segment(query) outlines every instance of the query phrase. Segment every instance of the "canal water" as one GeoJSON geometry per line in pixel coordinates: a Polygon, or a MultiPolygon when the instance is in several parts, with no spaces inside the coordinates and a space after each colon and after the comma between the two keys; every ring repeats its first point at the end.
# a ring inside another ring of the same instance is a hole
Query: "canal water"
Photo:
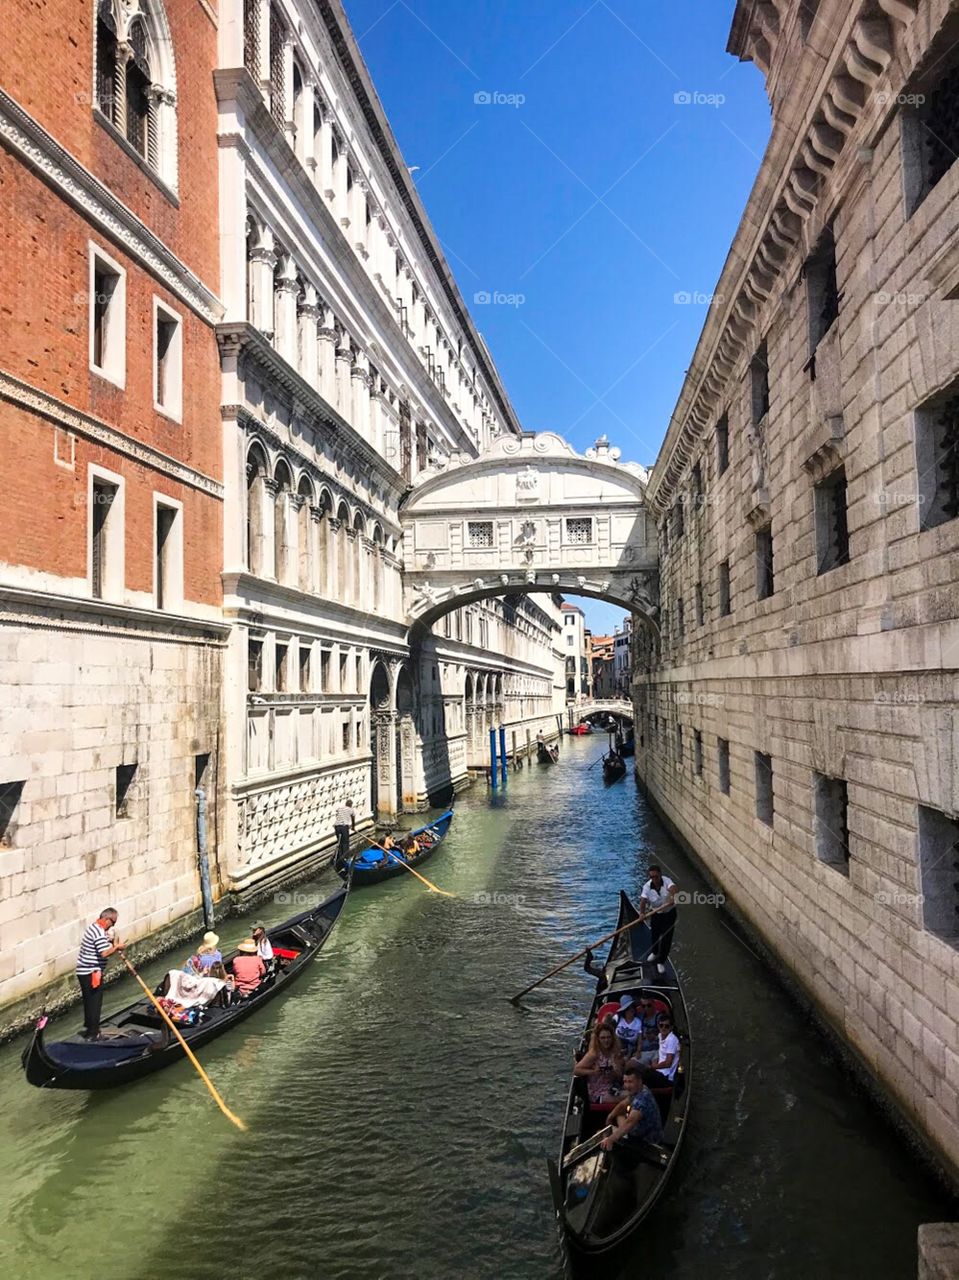
{"type": "MultiPolygon", "coordinates": [[[[261,1280],[551,1279],[562,1275],[544,1161],[557,1148],[572,1050],[589,1005],[592,982],[575,966],[514,1007],[507,996],[615,925],[618,887],[636,892],[648,861],[660,859],[684,889],[705,890],[642,801],[631,778],[606,790],[598,766],[602,738],[564,739],[561,764],[511,774],[506,794],[490,799],[482,784],[459,798],[450,837],[424,871],[456,898],[429,895],[411,876],[354,894],[327,948],[287,997],[203,1052],[204,1065],[250,1131],[242,1135],[225,1121],[185,1062],[118,1093],[88,1094],[33,1090],[18,1071],[22,1041],[0,1048],[0,1274],[34,1280],[261,1280]]],[[[816,1033],[711,905],[684,908],[673,955],[684,978],[694,1036],[695,1076],[686,1146],[670,1188],[634,1257],[618,1274],[661,1280],[681,1278],[907,1280],[915,1275],[917,1224],[956,1216],[956,1210],[850,1083],[816,1033]]],[[[129,980],[107,990],[108,1010],[135,998],[129,980]]],[[[248,931],[249,921],[233,919],[221,929],[225,949],[248,931]]],[[[275,922],[296,908],[279,900],[258,912],[275,922]]],[[[333,883],[325,878],[296,892],[326,895],[333,883]]],[[[160,960],[144,971],[157,980],[168,965],[160,960]]]]}

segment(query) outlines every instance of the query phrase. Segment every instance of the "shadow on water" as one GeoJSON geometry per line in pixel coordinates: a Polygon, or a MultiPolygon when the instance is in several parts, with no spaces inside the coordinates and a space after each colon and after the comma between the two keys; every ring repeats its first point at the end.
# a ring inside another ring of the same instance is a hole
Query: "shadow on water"
{"type": "MultiPolygon", "coordinates": [[[[594,739],[565,739],[560,766],[511,773],[506,792],[490,798],[481,784],[459,799],[451,834],[428,866],[429,878],[459,896],[437,898],[408,876],[354,894],[328,947],[290,995],[205,1051],[203,1063],[250,1131],[239,1135],[217,1113],[186,1063],[123,1091],[93,1097],[32,1091],[17,1072],[20,1044],[0,1050],[0,1136],[6,1158],[0,1170],[0,1197],[9,1208],[0,1236],[0,1259],[9,1273],[47,1280],[94,1275],[103,1241],[110,1239],[110,1271],[126,1280],[219,1280],[281,1274],[287,1280],[460,1277],[471,1280],[551,1280],[561,1274],[544,1161],[557,1147],[573,1047],[589,1005],[591,983],[576,965],[514,1007],[507,997],[614,924],[619,886],[636,893],[648,861],[662,861],[684,888],[706,890],[640,797],[631,778],[604,789],[594,739]]],[[[811,1271],[841,1278],[914,1276],[917,1223],[954,1216],[955,1210],[847,1080],[812,1027],[712,906],[685,907],[673,955],[685,979],[695,1040],[694,1096],[686,1149],[671,1187],[636,1254],[606,1275],[806,1280],[811,1271]]],[[[249,926],[231,920],[226,945],[249,926]]],[[[291,907],[277,903],[266,917],[279,920],[291,907]]],[[[326,880],[301,891],[325,895],[326,880]]]]}

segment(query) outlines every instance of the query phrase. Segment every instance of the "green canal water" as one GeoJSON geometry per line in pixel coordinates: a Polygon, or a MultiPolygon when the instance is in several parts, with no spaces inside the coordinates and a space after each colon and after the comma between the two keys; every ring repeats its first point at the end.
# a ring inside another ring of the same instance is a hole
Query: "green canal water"
{"type": "MultiPolygon", "coordinates": [[[[411,876],[353,894],[328,947],[287,997],[204,1051],[204,1063],[230,1105],[250,1126],[242,1135],[225,1121],[185,1062],[123,1091],[94,1095],[32,1089],[18,1070],[23,1040],[0,1048],[0,1276],[36,1280],[262,1280],[405,1280],[409,1277],[534,1280],[562,1275],[544,1162],[557,1146],[573,1046],[589,1005],[592,982],[576,966],[515,1007],[506,997],[616,922],[618,887],[636,891],[648,860],[661,860],[685,889],[704,889],[641,799],[631,778],[605,790],[596,763],[603,739],[566,739],[559,768],[533,767],[510,777],[507,792],[491,800],[481,784],[458,799],[452,833],[425,871],[456,898],[427,894],[411,876]]],[[[684,909],[673,953],[689,998],[695,1050],[694,1091],[686,1147],[670,1188],[633,1259],[619,1274],[658,1280],[681,1278],[907,1280],[915,1274],[917,1224],[956,1216],[956,1210],[843,1074],[818,1035],[711,906],[684,909]]],[[[136,993],[127,979],[107,992],[107,1010],[128,1002],[136,993]]],[[[234,918],[220,931],[227,946],[247,932],[249,922],[234,918]]],[[[256,912],[275,922],[294,909],[279,901],[256,912]]],[[[334,881],[326,878],[297,892],[326,895],[334,881]]],[[[157,980],[173,960],[150,965],[146,976],[157,980]]]]}

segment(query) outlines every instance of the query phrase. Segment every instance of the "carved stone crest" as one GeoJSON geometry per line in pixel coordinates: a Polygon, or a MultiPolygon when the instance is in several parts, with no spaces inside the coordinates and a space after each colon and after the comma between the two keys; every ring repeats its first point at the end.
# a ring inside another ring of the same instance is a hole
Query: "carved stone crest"
{"type": "Polygon", "coordinates": [[[516,503],[536,502],[539,496],[540,477],[538,471],[528,464],[523,470],[516,474],[516,503]]]}

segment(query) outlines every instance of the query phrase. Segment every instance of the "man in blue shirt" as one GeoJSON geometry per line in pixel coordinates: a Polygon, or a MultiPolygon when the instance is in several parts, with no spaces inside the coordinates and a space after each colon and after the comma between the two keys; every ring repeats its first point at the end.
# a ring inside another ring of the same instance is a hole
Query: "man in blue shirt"
{"type": "Polygon", "coordinates": [[[662,1122],[658,1104],[643,1079],[643,1069],[637,1062],[631,1061],[626,1064],[623,1078],[625,1097],[609,1112],[609,1123],[615,1126],[613,1132],[601,1144],[605,1150],[611,1150],[614,1145],[621,1142],[629,1146],[645,1143],[661,1143],[663,1138],[662,1122]]]}

